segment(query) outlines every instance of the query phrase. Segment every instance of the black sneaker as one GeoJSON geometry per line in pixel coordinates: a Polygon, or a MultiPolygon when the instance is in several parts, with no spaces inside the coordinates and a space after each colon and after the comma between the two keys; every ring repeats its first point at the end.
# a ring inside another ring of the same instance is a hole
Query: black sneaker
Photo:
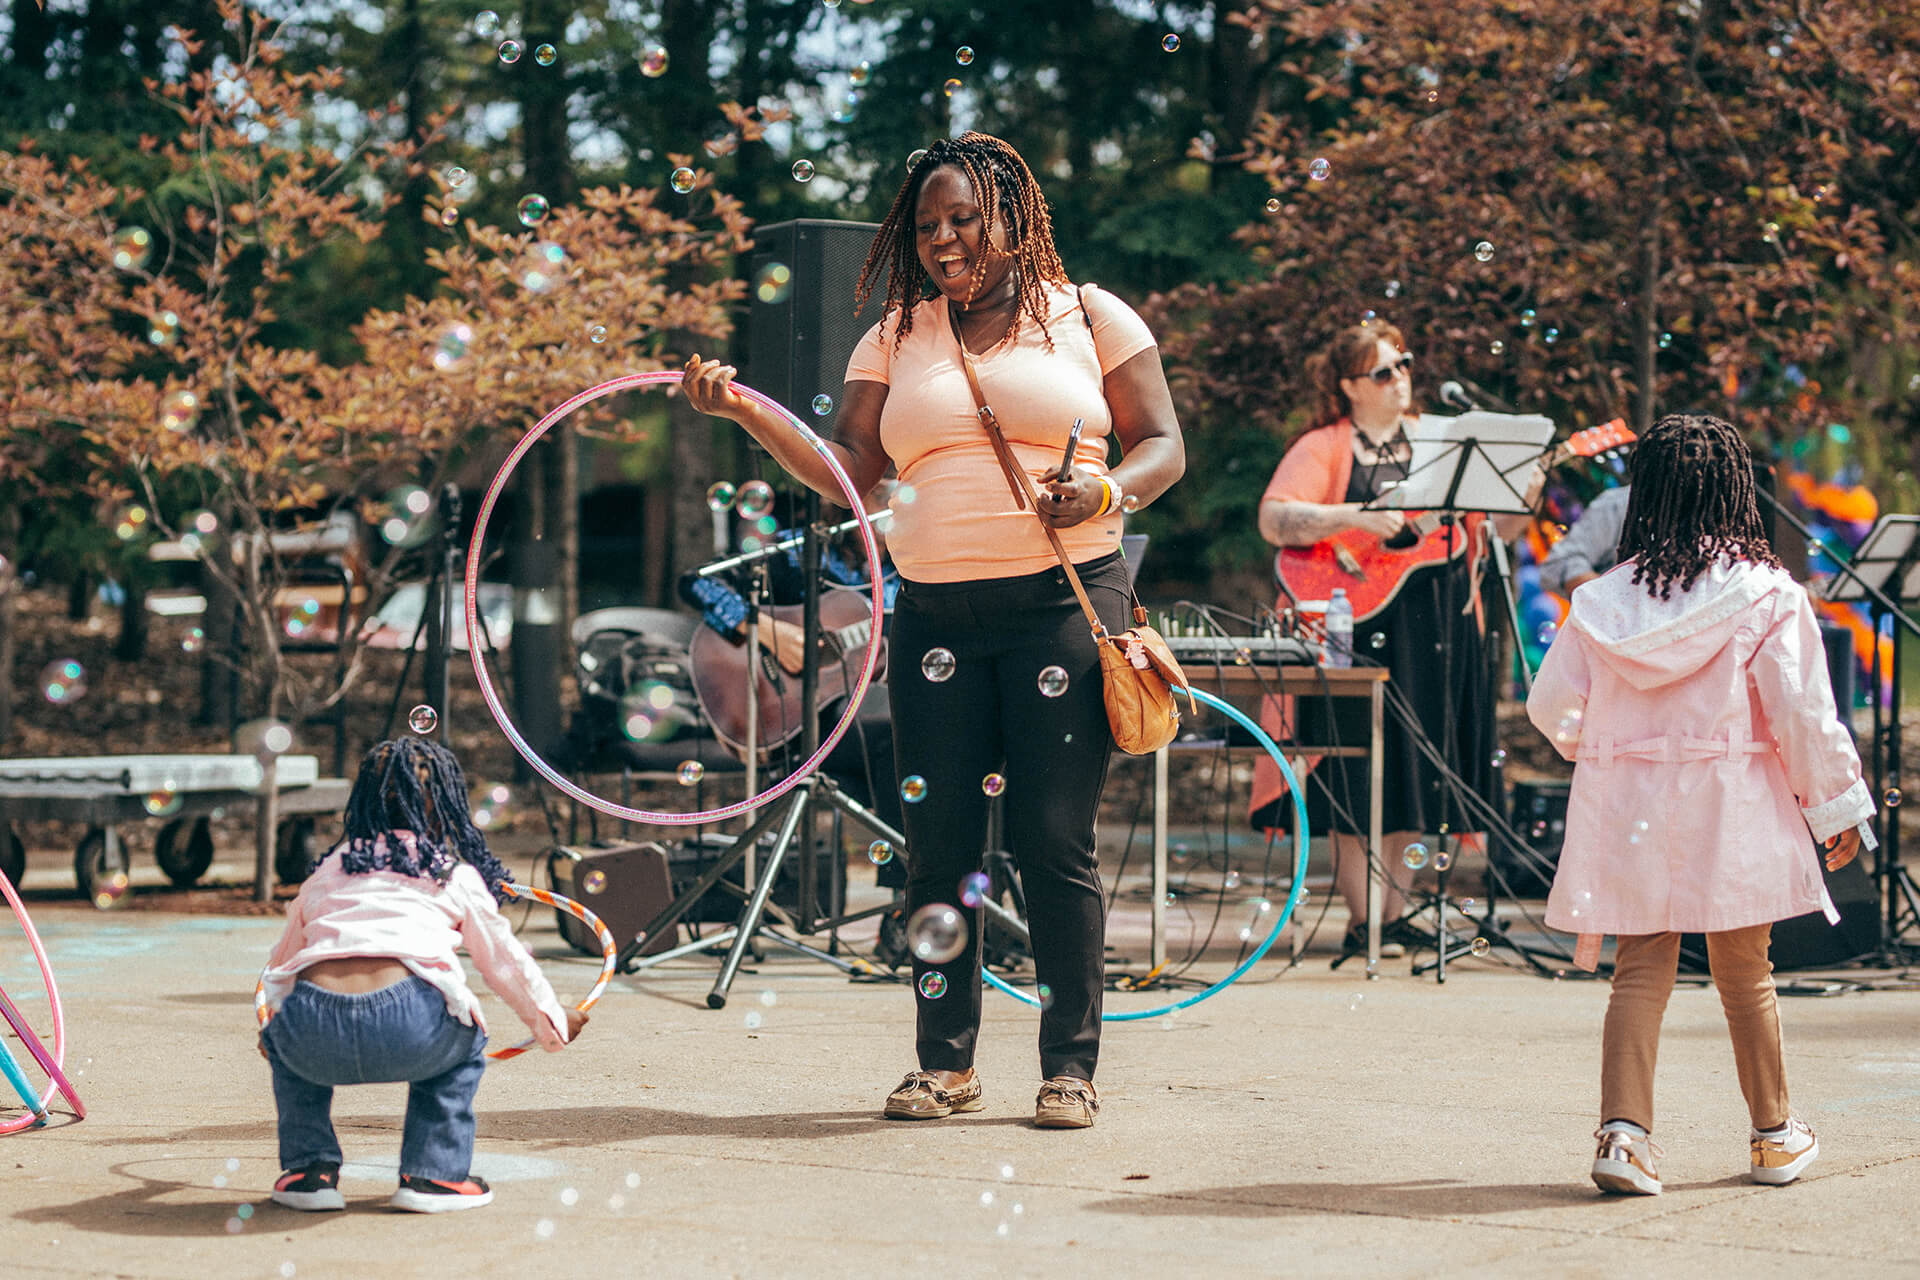
{"type": "Polygon", "coordinates": [[[446,1182],[415,1176],[403,1176],[389,1204],[394,1208],[412,1212],[427,1213],[453,1212],[481,1207],[492,1202],[492,1192],[484,1179],[474,1176],[458,1182],[446,1182]]]}
{"type": "Polygon", "coordinates": [[[313,1165],[304,1169],[285,1172],[275,1183],[270,1198],[275,1203],[301,1211],[328,1211],[345,1209],[346,1203],[338,1187],[338,1165],[313,1165]]]}

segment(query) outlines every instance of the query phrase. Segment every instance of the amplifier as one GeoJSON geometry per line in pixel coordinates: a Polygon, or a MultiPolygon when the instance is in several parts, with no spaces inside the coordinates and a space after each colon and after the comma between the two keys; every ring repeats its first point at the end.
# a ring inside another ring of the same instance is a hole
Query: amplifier
{"type": "MultiPolygon", "coordinates": [[[[547,854],[548,877],[552,890],[574,900],[599,916],[621,948],[633,939],[642,927],[674,899],[667,849],[656,842],[584,848],[556,847],[547,854]]],[[[560,931],[570,946],[586,955],[601,956],[601,946],[590,928],[567,912],[555,911],[560,931]]],[[[650,955],[667,950],[678,942],[678,926],[650,938],[639,954],[650,955]]]]}

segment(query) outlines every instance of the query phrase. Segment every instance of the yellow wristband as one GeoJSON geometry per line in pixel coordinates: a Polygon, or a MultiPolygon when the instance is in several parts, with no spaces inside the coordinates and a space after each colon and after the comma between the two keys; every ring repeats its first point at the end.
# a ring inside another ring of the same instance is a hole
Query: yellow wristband
{"type": "Polygon", "coordinates": [[[1093,517],[1098,518],[1109,513],[1113,507],[1115,495],[1115,488],[1111,481],[1103,474],[1099,479],[1103,489],[1103,497],[1101,505],[1093,517]]]}

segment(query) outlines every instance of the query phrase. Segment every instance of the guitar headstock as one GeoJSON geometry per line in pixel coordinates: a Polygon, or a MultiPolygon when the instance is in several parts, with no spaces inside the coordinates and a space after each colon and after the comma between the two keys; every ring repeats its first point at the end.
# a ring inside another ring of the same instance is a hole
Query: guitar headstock
{"type": "Polygon", "coordinates": [[[1637,440],[1637,435],[1626,424],[1624,419],[1616,419],[1576,433],[1556,447],[1548,466],[1556,466],[1575,457],[1593,457],[1627,447],[1637,440]]]}

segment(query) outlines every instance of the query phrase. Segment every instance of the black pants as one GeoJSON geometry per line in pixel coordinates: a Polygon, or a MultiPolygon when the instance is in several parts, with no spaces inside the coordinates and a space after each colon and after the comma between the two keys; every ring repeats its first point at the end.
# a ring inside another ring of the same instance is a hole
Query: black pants
{"type": "MultiPolygon", "coordinates": [[[[890,664],[897,767],[902,777],[924,779],[924,798],[903,806],[909,858],[908,911],[933,903],[952,904],[970,923],[967,945],[959,956],[942,964],[914,963],[918,1056],[921,1069],[963,1071],[972,1066],[981,1013],[980,911],[960,905],[961,880],[981,867],[989,799],[982,785],[989,774],[1003,775],[1005,833],[1025,890],[1036,975],[1043,999],[1039,1039],[1042,1075],[1093,1078],[1098,1056],[1104,955],[1104,904],[1094,845],[1094,820],[1112,746],[1097,656],[1088,625],[1061,569],[1018,577],[939,584],[905,583],[896,606],[890,664]],[[935,682],[922,673],[923,657],[937,647],[953,653],[951,677],[935,682]],[[1041,674],[1053,665],[1066,671],[1066,689],[1052,698],[1041,692],[1041,674]],[[941,973],[945,986],[921,981],[932,970],[941,973]]],[[[1128,608],[1125,563],[1118,553],[1076,566],[1097,612],[1110,630],[1122,629],[1128,608]]]]}

